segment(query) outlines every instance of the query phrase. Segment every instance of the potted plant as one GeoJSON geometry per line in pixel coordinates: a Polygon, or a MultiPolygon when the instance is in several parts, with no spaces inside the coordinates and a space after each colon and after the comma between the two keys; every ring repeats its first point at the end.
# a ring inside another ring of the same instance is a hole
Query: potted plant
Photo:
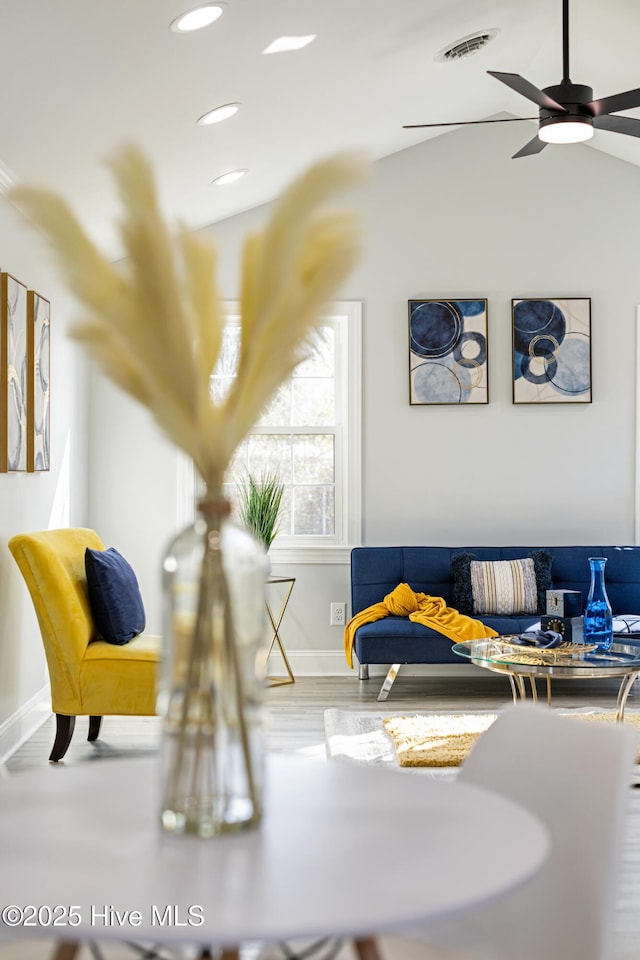
{"type": "Polygon", "coordinates": [[[279,479],[276,472],[266,470],[258,476],[248,472],[245,479],[238,486],[238,509],[240,522],[259,539],[267,552],[278,532],[277,523],[284,491],[284,485],[279,479]]]}

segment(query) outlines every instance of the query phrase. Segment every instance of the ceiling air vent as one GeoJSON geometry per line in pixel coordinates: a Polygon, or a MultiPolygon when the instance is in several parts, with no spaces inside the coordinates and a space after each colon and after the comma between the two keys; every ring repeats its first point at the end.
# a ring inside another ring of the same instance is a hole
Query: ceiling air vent
{"type": "Polygon", "coordinates": [[[499,31],[496,29],[490,29],[477,34],[472,34],[465,37],[448,46],[442,50],[436,55],[435,60],[442,62],[453,62],[468,58],[479,52],[492,40],[496,37],[499,31]]]}

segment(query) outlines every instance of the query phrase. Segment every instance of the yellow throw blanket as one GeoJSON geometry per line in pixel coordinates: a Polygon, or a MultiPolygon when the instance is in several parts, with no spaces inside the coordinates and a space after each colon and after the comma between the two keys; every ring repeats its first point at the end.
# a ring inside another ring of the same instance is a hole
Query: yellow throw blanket
{"type": "Polygon", "coordinates": [[[344,633],[344,647],[348,665],[353,668],[353,648],[356,630],[362,625],[376,621],[390,615],[408,617],[411,621],[419,623],[436,631],[454,642],[495,637],[497,632],[486,626],[480,621],[462,614],[453,608],[447,607],[444,599],[413,591],[407,583],[401,583],[379,603],[374,604],[355,615],[346,625],[344,633]]]}

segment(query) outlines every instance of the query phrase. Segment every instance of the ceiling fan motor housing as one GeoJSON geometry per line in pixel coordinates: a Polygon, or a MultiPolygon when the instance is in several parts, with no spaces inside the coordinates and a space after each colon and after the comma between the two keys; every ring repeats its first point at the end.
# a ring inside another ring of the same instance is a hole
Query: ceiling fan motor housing
{"type": "Polygon", "coordinates": [[[566,82],[544,88],[542,92],[566,109],[562,111],[552,108],[540,107],[540,128],[556,123],[561,123],[574,119],[593,126],[593,111],[589,105],[593,99],[593,90],[590,86],[566,82]]]}

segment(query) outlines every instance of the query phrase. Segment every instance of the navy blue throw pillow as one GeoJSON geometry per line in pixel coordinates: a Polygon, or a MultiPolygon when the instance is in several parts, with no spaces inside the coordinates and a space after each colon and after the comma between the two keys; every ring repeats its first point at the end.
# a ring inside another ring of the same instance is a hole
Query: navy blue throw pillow
{"type": "Polygon", "coordinates": [[[475,554],[461,553],[451,557],[451,571],[454,584],[454,596],[453,605],[458,612],[472,617],[474,608],[471,580],[471,561],[475,559],[475,554]]]}
{"type": "Polygon", "coordinates": [[[530,557],[533,559],[537,585],[538,607],[538,613],[542,614],[546,613],[546,592],[552,588],[552,568],[553,556],[549,551],[543,550],[539,550],[530,552],[530,557]]]}
{"type": "Polygon", "coordinates": [[[94,622],[102,638],[109,643],[120,645],[125,644],[144,630],[146,619],[143,603],[136,576],[131,566],[117,550],[110,548],[103,551],[86,548],[85,554],[85,566],[90,604],[94,622]]]}

